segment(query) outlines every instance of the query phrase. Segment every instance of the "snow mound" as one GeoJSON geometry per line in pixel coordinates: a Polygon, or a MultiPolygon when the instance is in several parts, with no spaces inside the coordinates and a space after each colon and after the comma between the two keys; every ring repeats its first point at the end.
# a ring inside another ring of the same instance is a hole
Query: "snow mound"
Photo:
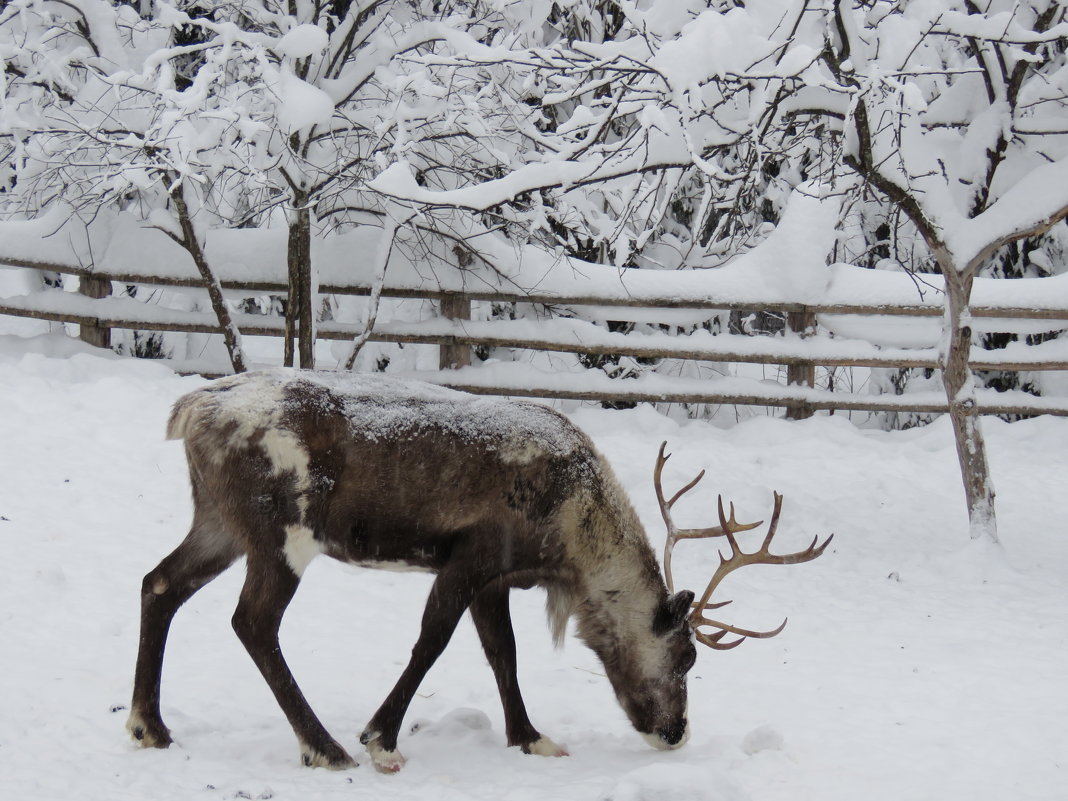
{"type": "Polygon", "coordinates": [[[733,781],[719,771],[708,768],[681,764],[656,764],[646,766],[623,775],[611,790],[601,796],[599,801],[748,801],[750,797],[733,781]]]}
{"type": "Polygon", "coordinates": [[[466,744],[461,748],[481,750],[501,748],[500,738],[494,735],[491,721],[487,714],[480,709],[461,707],[449,711],[437,720],[421,718],[413,722],[409,727],[409,734],[420,739],[426,738],[446,743],[451,750],[457,744],[466,744]]]}
{"type": "Polygon", "coordinates": [[[784,746],[784,735],[778,730],[769,724],[755,728],[742,739],[742,750],[749,755],[753,755],[763,751],[774,750],[782,750],[784,746]]]}
{"type": "Polygon", "coordinates": [[[455,709],[449,712],[437,721],[420,720],[412,726],[412,733],[423,732],[449,736],[460,734],[470,731],[491,730],[492,726],[490,719],[482,710],[464,707],[455,709]]]}

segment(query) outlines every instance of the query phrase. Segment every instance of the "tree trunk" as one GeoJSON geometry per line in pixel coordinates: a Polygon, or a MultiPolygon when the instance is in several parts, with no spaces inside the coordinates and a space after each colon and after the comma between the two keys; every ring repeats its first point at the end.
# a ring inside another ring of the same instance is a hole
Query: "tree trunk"
{"type": "Polygon", "coordinates": [[[292,367],[294,363],[294,338],[297,342],[299,366],[308,369],[314,368],[315,323],[314,318],[315,294],[312,279],[311,250],[311,216],[305,192],[297,192],[294,196],[294,214],[289,226],[287,249],[287,268],[289,285],[285,326],[284,364],[292,367]]]}
{"type": "Polygon", "coordinates": [[[400,224],[387,214],[384,218],[383,230],[374,257],[374,268],[371,289],[368,301],[363,330],[354,340],[345,367],[348,371],[354,369],[356,359],[373,332],[376,322],[387,269],[397,233],[400,224]]]}
{"type": "Polygon", "coordinates": [[[176,208],[182,233],[182,238],[173,237],[185,248],[192,258],[207,288],[209,299],[220,325],[233,370],[238,374],[247,370],[239,331],[233,320],[224,298],[221,284],[208,263],[191,218],[184,194],[184,184],[177,182],[170,193],[176,208]]]}
{"type": "Polygon", "coordinates": [[[972,334],[969,305],[974,273],[961,274],[950,264],[939,259],[946,285],[946,307],[943,338],[943,380],[963,482],[972,539],[986,537],[998,541],[994,500],[995,494],[986,454],[985,442],[982,434],[973,378],[969,363],[972,334]]]}
{"type": "Polygon", "coordinates": [[[301,294],[299,277],[293,266],[294,260],[294,233],[291,227],[289,233],[287,253],[287,266],[288,288],[286,300],[283,342],[284,346],[283,365],[287,367],[294,367],[295,353],[295,342],[297,334],[297,320],[301,294]]]}

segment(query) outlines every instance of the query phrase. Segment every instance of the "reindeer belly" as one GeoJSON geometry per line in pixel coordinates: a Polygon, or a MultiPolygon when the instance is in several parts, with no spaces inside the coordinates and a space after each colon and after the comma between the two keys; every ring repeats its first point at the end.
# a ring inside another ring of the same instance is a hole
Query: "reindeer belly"
{"type": "Polygon", "coordinates": [[[348,518],[344,523],[334,524],[325,544],[325,552],[335,559],[350,564],[387,570],[413,570],[437,573],[448,560],[453,547],[453,534],[420,530],[385,516],[348,518]]]}

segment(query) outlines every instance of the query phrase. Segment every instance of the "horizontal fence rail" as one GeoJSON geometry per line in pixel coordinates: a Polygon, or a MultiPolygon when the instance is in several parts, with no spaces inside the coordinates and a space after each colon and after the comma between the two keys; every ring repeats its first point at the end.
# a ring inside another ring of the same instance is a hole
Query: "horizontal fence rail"
{"type": "MultiPolygon", "coordinates": [[[[939,392],[880,395],[822,390],[812,386],[815,365],[831,367],[939,368],[939,354],[935,348],[881,347],[864,340],[810,334],[815,320],[823,322],[845,315],[933,318],[943,314],[937,293],[917,302],[868,302],[800,303],[649,295],[638,297],[479,289],[451,292],[434,288],[385,287],[383,296],[435,300],[449,316],[418,322],[383,321],[375,326],[370,341],[436,345],[443,349],[442,364],[465,364],[461,354],[476,346],[586,355],[787,366],[790,384],[731,377],[685,378],[654,374],[627,380],[611,378],[600,370],[542,376],[526,366],[503,364],[419,374],[420,378],[471,392],[545,398],[625,402],[730,404],[786,407],[791,416],[805,416],[815,410],[945,412],[946,400],[939,392]],[[749,336],[734,334],[613,333],[591,322],[556,315],[549,320],[463,320],[471,301],[543,304],[558,311],[584,306],[587,315],[612,320],[616,310],[639,310],[648,317],[682,309],[711,315],[725,311],[783,313],[789,324],[785,336],[749,336]]],[[[197,277],[100,270],[21,259],[14,265],[79,276],[83,294],[51,289],[0,299],[0,314],[81,325],[86,340],[103,345],[109,329],[219,334],[221,329],[213,313],[167,309],[129,298],[107,296],[112,283],[196,288],[204,286],[197,277]]],[[[1013,344],[1003,350],[973,350],[972,369],[1017,371],[1068,370],[1068,343],[1055,340],[1036,345],[1013,344]]],[[[1036,397],[1025,392],[981,390],[977,394],[982,413],[1049,414],[1068,415],[1068,399],[1036,397]]],[[[1021,308],[1009,305],[972,307],[972,316],[992,330],[1043,321],[1068,321],[1068,309],[1051,304],[1021,308]]],[[[284,319],[264,315],[234,314],[234,321],[245,336],[283,336],[284,319]]],[[[223,279],[225,289],[248,294],[286,295],[282,282],[223,279]]],[[[361,325],[324,320],[315,326],[318,339],[350,341],[364,330],[361,325]]],[[[370,285],[322,282],[320,294],[367,295],[370,285]]],[[[219,365],[167,359],[174,369],[211,375],[225,372],[219,365]]]]}
{"type": "MultiPolygon", "coordinates": [[[[942,293],[936,286],[927,288],[924,301],[912,302],[878,302],[837,298],[824,302],[790,302],[777,299],[751,300],[681,297],[668,293],[660,295],[646,292],[629,296],[608,296],[577,292],[569,293],[540,290],[536,287],[509,289],[498,287],[482,289],[466,286],[461,290],[427,286],[387,286],[382,289],[382,296],[400,299],[420,299],[439,300],[461,296],[472,301],[530,303],[551,306],[572,306],[689,310],[716,310],[729,309],[745,313],[769,311],[839,315],[883,315],[933,318],[943,316],[942,293]]],[[[163,286],[179,288],[203,288],[203,281],[199,276],[174,272],[142,273],[128,270],[106,271],[81,265],[38,261],[28,259],[0,260],[1,264],[124,284],[163,286]]],[[[1023,306],[976,302],[969,307],[973,318],[1068,321],[1068,296],[1061,305],[1039,303],[1023,306]]],[[[284,296],[288,293],[288,283],[281,280],[250,280],[226,278],[224,273],[220,280],[223,289],[251,294],[261,293],[284,296]]],[[[370,283],[336,282],[320,281],[319,294],[365,296],[371,293],[370,283]]]]}

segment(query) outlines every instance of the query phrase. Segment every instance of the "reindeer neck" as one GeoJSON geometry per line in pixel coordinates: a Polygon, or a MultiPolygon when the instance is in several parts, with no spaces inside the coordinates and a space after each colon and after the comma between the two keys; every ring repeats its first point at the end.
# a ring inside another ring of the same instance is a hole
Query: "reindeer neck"
{"type": "Polygon", "coordinates": [[[612,632],[614,636],[632,637],[648,628],[656,608],[666,598],[666,587],[655,555],[637,515],[626,496],[605,465],[606,474],[600,484],[599,497],[590,498],[583,534],[578,540],[582,551],[581,597],[575,609],[578,620],[580,636],[592,645],[605,633],[612,632]]]}

